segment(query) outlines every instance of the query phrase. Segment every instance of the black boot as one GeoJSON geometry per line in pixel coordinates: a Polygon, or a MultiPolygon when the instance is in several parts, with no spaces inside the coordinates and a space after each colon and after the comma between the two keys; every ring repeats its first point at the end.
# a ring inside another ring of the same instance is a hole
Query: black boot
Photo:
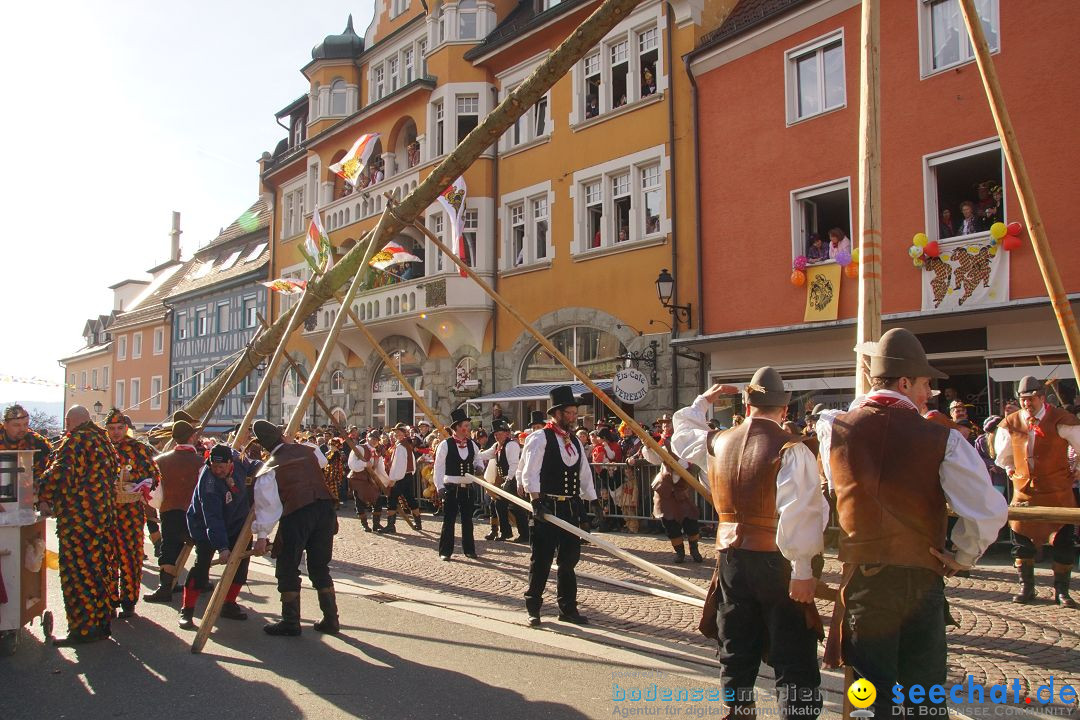
{"type": "Polygon", "coordinates": [[[1033,560],[1018,560],[1017,569],[1020,581],[1020,592],[1012,597],[1012,602],[1019,604],[1026,604],[1032,601],[1035,597],[1034,564],[1033,560]]]}
{"type": "Polygon", "coordinates": [[[372,532],[372,528],[366,516],[367,515],[360,515],[359,518],[362,524],[362,527],[365,532],[372,532]]]}
{"type": "Polygon", "coordinates": [[[179,628],[187,630],[193,630],[198,628],[193,621],[194,607],[190,608],[181,608],[179,615],[179,628]]]}
{"type": "Polygon", "coordinates": [[[372,519],[372,528],[373,532],[380,533],[384,530],[381,524],[381,520],[382,514],[377,512],[373,514],[372,519]]]}
{"type": "Polygon", "coordinates": [[[323,615],[323,620],[314,623],[314,629],[319,632],[331,634],[337,634],[340,630],[335,592],[333,587],[318,590],[318,595],[319,605],[323,615]]]}
{"type": "Polygon", "coordinates": [[[685,562],[685,548],[681,543],[674,546],[675,558],[674,562],[677,564],[681,564],[685,562]]]}
{"type": "Polygon", "coordinates": [[[421,513],[417,512],[413,514],[413,517],[416,531],[421,533],[422,529],[422,523],[420,514],[421,513]]]}
{"type": "Polygon", "coordinates": [[[159,573],[159,586],[155,592],[149,595],[143,596],[144,601],[150,603],[167,603],[171,602],[173,593],[171,587],[175,579],[174,575],[162,569],[159,573]]]}
{"type": "Polygon", "coordinates": [[[280,622],[265,625],[263,629],[268,634],[274,636],[297,636],[301,635],[300,614],[300,592],[281,592],[282,618],[280,622]]]}
{"type": "Polygon", "coordinates": [[[700,563],[703,562],[703,558],[699,550],[699,546],[697,541],[689,541],[689,553],[694,562],[700,563]]]}
{"type": "Polygon", "coordinates": [[[132,618],[135,614],[134,607],[135,609],[135,603],[130,601],[120,601],[121,608],[117,617],[120,619],[132,618]]]}
{"type": "Polygon", "coordinates": [[[1068,565],[1053,563],[1054,579],[1055,601],[1057,605],[1072,609],[1076,609],[1078,606],[1077,602],[1070,597],[1069,592],[1070,578],[1073,565],[1068,565]]]}
{"type": "Polygon", "coordinates": [[[389,515],[385,527],[376,528],[376,531],[384,534],[396,534],[396,515],[389,515]]]}
{"type": "Polygon", "coordinates": [[[483,538],[488,541],[492,541],[496,539],[499,534],[498,523],[497,517],[493,516],[491,520],[490,532],[483,538]]]}

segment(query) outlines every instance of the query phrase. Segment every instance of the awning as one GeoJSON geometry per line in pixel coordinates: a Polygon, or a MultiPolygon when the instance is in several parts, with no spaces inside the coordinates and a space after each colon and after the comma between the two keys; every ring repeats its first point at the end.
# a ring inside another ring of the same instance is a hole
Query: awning
{"type": "Polygon", "coordinates": [[[990,368],[989,373],[992,380],[996,382],[1018,382],[1024,375],[1031,375],[1041,380],[1053,379],[1057,380],[1072,379],[1075,378],[1070,364],[1056,364],[1054,365],[1042,365],[990,368]]]}
{"type": "MultiPolygon", "coordinates": [[[[554,388],[568,383],[546,383],[544,384],[530,384],[520,385],[510,389],[469,400],[468,403],[479,404],[516,401],[545,400],[549,398],[550,391],[554,388]]],[[[580,396],[591,393],[583,383],[569,383],[575,396],[580,396]]],[[[612,380],[598,380],[594,383],[605,393],[611,392],[612,380]]]]}

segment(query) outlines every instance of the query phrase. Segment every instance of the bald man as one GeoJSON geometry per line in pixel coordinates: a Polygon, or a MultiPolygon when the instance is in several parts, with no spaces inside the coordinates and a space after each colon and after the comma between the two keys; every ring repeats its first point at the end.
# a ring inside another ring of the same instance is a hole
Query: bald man
{"type": "Polygon", "coordinates": [[[105,430],[92,422],[87,409],[76,405],[66,415],[66,431],[39,483],[38,506],[42,513],[55,515],[59,542],[60,577],[68,625],[68,636],[54,640],[56,646],[68,646],[99,641],[112,635],[110,623],[116,600],[117,561],[115,543],[111,541],[115,532],[115,490],[120,468],[120,459],[105,430]]]}

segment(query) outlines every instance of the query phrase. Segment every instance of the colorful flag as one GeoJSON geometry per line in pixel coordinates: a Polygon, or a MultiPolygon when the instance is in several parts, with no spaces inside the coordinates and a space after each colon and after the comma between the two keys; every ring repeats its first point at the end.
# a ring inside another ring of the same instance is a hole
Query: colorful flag
{"type": "MultiPolygon", "coordinates": [[[[467,257],[463,232],[463,228],[465,209],[465,202],[467,191],[466,184],[463,177],[459,177],[452,185],[447,188],[439,195],[438,200],[448,215],[452,236],[451,247],[456,247],[458,256],[467,263],[472,259],[467,257]]],[[[467,273],[463,270],[459,270],[461,277],[466,277],[467,273]]]]}
{"type": "Polygon", "coordinates": [[[322,274],[329,270],[333,265],[332,248],[328,235],[323,227],[318,206],[316,204],[311,221],[309,226],[305,243],[306,250],[310,260],[315,264],[317,273],[322,274]]]}
{"type": "Polygon", "coordinates": [[[307,286],[307,282],[303,280],[297,280],[280,278],[272,281],[264,281],[260,283],[275,292],[288,295],[298,294],[302,294],[307,286]]]}
{"type": "Polygon", "coordinates": [[[341,177],[355,188],[357,186],[360,174],[369,159],[379,137],[379,133],[369,133],[361,136],[353,145],[347,154],[338,162],[330,166],[330,170],[341,177]]]}
{"type": "Polygon", "coordinates": [[[391,241],[380,251],[373,256],[369,262],[369,265],[377,270],[384,271],[393,265],[414,262],[421,262],[420,258],[410,253],[402,246],[398,242],[391,241]]]}

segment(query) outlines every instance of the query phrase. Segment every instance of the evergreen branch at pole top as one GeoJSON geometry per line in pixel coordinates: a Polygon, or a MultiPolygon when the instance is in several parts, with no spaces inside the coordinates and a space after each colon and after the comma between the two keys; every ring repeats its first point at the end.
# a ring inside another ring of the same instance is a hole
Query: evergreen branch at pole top
{"type": "MultiPolygon", "coordinates": [[[[416,220],[456,178],[460,176],[560,79],[566,74],[639,4],[642,0],[606,0],[560,44],[538,68],[484,119],[399,205],[398,219],[385,215],[374,230],[365,234],[331,270],[310,285],[303,300],[279,316],[265,334],[237,361],[253,369],[287,339],[286,333],[292,313],[301,313],[304,318],[328,301],[356,274],[363,271],[376,251],[385,245],[400,229],[416,220]]],[[[229,384],[229,374],[223,373],[197,395],[184,409],[197,417],[204,414],[221,386],[229,384]]],[[[240,371],[239,378],[247,374],[240,371]]]]}

